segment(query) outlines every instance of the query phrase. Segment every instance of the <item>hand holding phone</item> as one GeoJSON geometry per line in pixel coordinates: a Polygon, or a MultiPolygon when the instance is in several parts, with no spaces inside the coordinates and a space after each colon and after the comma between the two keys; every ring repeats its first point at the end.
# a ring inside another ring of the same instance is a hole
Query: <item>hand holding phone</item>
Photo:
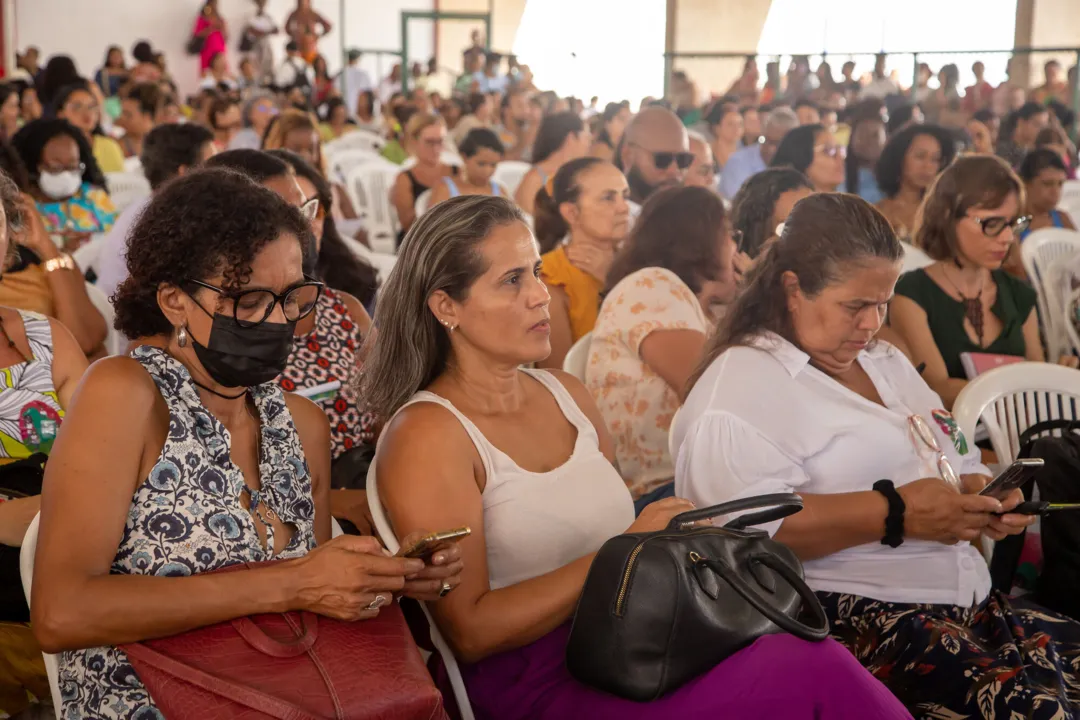
{"type": "Polygon", "coordinates": [[[407,558],[416,558],[424,560],[425,564],[431,564],[431,558],[437,552],[446,548],[471,534],[471,528],[466,526],[445,531],[432,533],[421,538],[410,546],[401,550],[400,555],[407,558]]]}
{"type": "Polygon", "coordinates": [[[1020,487],[1030,480],[1038,470],[1044,466],[1044,460],[1039,458],[1018,459],[985,486],[979,494],[993,497],[999,500],[1003,500],[1014,490],[1020,487]]]}

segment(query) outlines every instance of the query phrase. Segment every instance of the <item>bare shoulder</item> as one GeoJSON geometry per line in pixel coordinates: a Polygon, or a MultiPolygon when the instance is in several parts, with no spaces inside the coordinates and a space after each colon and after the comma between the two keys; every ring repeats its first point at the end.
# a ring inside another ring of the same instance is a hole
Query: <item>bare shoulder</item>
{"type": "Polygon", "coordinates": [[[91,365],[83,377],[78,390],[82,394],[92,393],[96,395],[103,394],[130,405],[145,402],[149,404],[160,395],[155,382],[146,369],[135,359],[124,356],[112,356],[100,360],[91,365]]]}
{"type": "Polygon", "coordinates": [[[422,455],[436,457],[443,451],[465,444],[471,446],[471,441],[464,427],[455,415],[447,408],[434,402],[418,402],[406,407],[397,413],[383,431],[378,446],[379,456],[393,455],[423,447],[425,451],[422,455]]]}

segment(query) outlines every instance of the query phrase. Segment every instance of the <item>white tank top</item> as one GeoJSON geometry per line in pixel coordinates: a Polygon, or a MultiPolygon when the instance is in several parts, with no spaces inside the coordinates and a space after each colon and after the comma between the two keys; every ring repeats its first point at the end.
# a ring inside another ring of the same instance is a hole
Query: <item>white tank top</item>
{"type": "Polygon", "coordinates": [[[606,540],[625,531],[634,521],[634,509],[630,493],[620,475],[599,450],[597,431],[559,380],[546,371],[523,369],[524,373],[534,378],[552,393],[564,416],[578,431],[572,454],[564,464],[550,472],[538,473],[525,470],[489,442],[475,425],[448,400],[428,391],[417,392],[404,407],[420,402],[432,402],[443,406],[456,416],[470,436],[482,460],[487,482],[482,495],[490,589],[499,589],[548,573],[599,549],[606,540]]]}

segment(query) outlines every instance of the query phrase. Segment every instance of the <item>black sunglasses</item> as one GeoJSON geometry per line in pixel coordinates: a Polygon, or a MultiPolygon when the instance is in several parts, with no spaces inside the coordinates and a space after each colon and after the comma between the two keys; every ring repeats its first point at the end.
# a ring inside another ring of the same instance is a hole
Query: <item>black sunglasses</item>
{"type": "Polygon", "coordinates": [[[272,313],[275,306],[280,304],[287,321],[295,322],[307,316],[313,311],[325,285],[321,282],[309,281],[293,286],[280,295],[266,289],[255,289],[233,294],[221,288],[197,280],[187,279],[190,284],[218,293],[222,298],[233,300],[233,316],[239,326],[246,328],[256,327],[266,321],[272,313]]]}
{"type": "Polygon", "coordinates": [[[1026,230],[1031,221],[1031,216],[1022,216],[1010,219],[1002,216],[994,216],[982,218],[971,215],[966,215],[979,225],[984,235],[991,238],[998,237],[1007,227],[1012,229],[1014,235],[1020,235],[1026,230]]]}
{"type": "Polygon", "coordinates": [[[690,167],[694,160],[694,155],[690,152],[679,152],[651,151],[635,143],[631,143],[631,145],[640,149],[651,155],[655,166],[659,170],[666,170],[674,160],[679,170],[685,170],[690,167]]]}

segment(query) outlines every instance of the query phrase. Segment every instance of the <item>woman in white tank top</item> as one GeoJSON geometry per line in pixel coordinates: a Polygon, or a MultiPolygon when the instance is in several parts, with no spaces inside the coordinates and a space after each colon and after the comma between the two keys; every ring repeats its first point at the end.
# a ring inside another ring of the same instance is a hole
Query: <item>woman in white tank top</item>
{"type": "Polygon", "coordinates": [[[366,359],[361,392],[377,416],[391,418],[380,439],[376,461],[381,496],[399,537],[420,529],[439,530],[468,525],[474,532],[459,543],[465,568],[458,586],[430,609],[459,660],[476,717],[503,720],[590,718],[629,720],[680,717],[737,718],[909,718],[897,701],[836,642],[810,643],[785,635],[768,635],[670,695],[651,703],[634,703],[590,689],[570,678],[564,663],[569,624],[595,551],[612,535],[663,529],[674,515],[693,507],[688,501],[671,497],[648,506],[635,522],[630,494],[613,465],[614,447],[588,391],[567,373],[522,369],[549,354],[548,291],[540,280],[540,255],[518,208],[502,197],[462,196],[442,202],[419,219],[401,248],[399,261],[380,297],[374,324],[380,329],[366,359]]]}

